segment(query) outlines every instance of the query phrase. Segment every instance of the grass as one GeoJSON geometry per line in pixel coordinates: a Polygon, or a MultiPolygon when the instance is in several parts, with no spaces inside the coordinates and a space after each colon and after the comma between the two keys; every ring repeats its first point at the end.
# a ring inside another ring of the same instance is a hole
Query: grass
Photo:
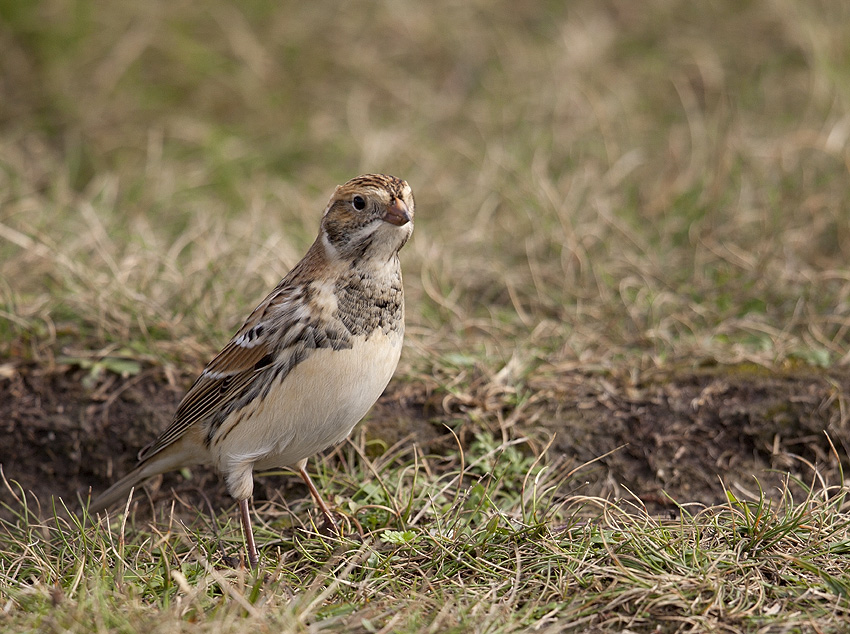
{"type": "Polygon", "coordinates": [[[89,348],[129,340],[162,359],[202,361],[264,291],[296,261],[314,235],[318,214],[333,185],[362,170],[403,173],[419,195],[418,239],[405,251],[411,328],[436,356],[479,348],[477,356],[506,362],[517,348],[564,359],[644,354],[653,362],[702,356],[773,363],[814,350],[831,363],[844,359],[842,312],[850,287],[838,264],[845,258],[846,150],[842,123],[848,88],[833,68],[847,58],[840,3],[825,3],[822,16],[793,3],[746,9],[725,5],[612,13],[579,2],[572,10],[526,9],[518,29],[508,11],[453,7],[429,16],[410,6],[338,12],[327,30],[325,13],[306,8],[275,9],[258,3],[243,15],[222,1],[203,16],[187,6],[144,16],[127,4],[96,12],[79,0],[69,24],[55,3],[11,11],[7,59],[31,60],[32,81],[11,82],[21,90],[4,106],[3,169],[3,240],[4,313],[12,317],[5,343],[34,336],[51,347],[66,329],[89,348]],[[333,47],[334,37],[355,43],[364,32],[374,33],[351,52],[333,47]],[[235,269],[247,282],[235,290],[227,273],[235,269]],[[746,30],[760,34],[739,50],[746,30]]]}
{"type": "Polygon", "coordinates": [[[574,475],[522,455],[515,442],[493,446],[476,442],[470,455],[450,469],[440,469],[441,456],[410,455],[409,449],[396,449],[371,462],[351,443],[347,471],[322,474],[325,490],[350,501],[343,507],[346,535],[322,537],[312,525],[295,524],[291,509],[273,500],[256,510],[263,553],[258,573],[226,564],[244,550],[235,515],[212,518],[200,514],[186,523],[168,513],[152,522],[139,521],[134,512],[119,514],[106,524],[87,517],[69,519],[64,509],[30,509],[25,494],[6,481],[16,500],[17,521],[3,523],[0,561],[5,589],[4,628],[50,631],[177,631],[182,629],[384,632],[456,631],[515,632],[532,628],[538,631],[720,631],[806,631],[842,631],[848,616],[850,583],[843,560],[850,551],[850,524],[843,484],[831,485],[816,477],[801,499],[794,499],[789,485],[776,506],[763,497],[743,502],[729,492],[727,505],[705,508],[683,505],[678,518],[665,520],[647,514],[639,502],[612,502],[596,498],[558,495],[560,485],[574,475]]]}
{"type": "Polygon", "coordinates": [[[818,479],[763,493],[702,509],[681,498],[678,519],[660,519],[642,509],[639,491],[625,501],[578,497],[576,474],[542,448],[527,380],[566,366],[622,376],[705,365],[842,371],[850,358],[850,224],[850,6],[844,0],[733,2],[480,2],[318,4],[209,1],[203,10],[189,3],[0,2],[0,381],[8,368],[82,369],[89,388],[104,375],[131,376],[153,365],[182,376],[200,368],[261,296],[294,264],[314,237],[319,215],[334,185],[364,171],[386,171],[408,179],[417,197],[417,233],[403,252],[409,336],[396,381],[426,385],[451,405],[467,455],[421,455],[411,448],[345,445],[346,460],[319,462],[321,484],[347,518],[346,537],[321,538],[307,522],[304,501],[268,500],[256,512],[265,560],[260,577],[226,564],[243,548],[234,514],[199,515],[185,507],[151,520],[138,511],[99,524],[31,498],[10,480],[0,499],[11,519],[0,530],[0,628],[55,631],[427,631],[845,631],[848,623],[848,512],[843,481],[818,479]],[[490,388],[516,405],[508,422],[487,407],[490,388]],[[464,407],[474,389],[482,407],[464,407]]]}

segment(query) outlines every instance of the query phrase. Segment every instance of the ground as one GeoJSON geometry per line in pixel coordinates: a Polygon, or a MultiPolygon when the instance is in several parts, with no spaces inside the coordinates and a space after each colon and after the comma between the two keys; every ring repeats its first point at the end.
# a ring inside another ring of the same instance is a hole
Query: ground
{"type": "MultiPolygon", "coordinates": [[[[568,471],[580,466],[564,488],[564,493],[618,499],[635,496],[652,512],[662,513],[676,508],[676,503],[713,505],[725,502],[724,485],[737,495],[757,499],[759,486],[772,497],[789,475],[810,485],[815,464],[823,477],[834,482],[839,478],[837,455],[847,456],[850,437],[841,409],[850,388],[850,373],[843,370],[815,371],[808,367],[773,373],[757,366],[746,366],[649,373],[637,382],[609,374],[589,373],[576,368],[543,368],[529,376],[519,390],[505,387],[499,380],[480,375],[463,395],[450,395],[413,381],[393,383],[355,435],[388,448],[398,442],[450,458],[482,433],[528,439],[524,451],[539,452],[552,440],[544,459],[568,471]]],[[[5,439],[0,454],[5,477],[17,482],[44,504],[54,495],[76,505],[77,497],[100,491],[133,466],[137,452],[166,426],[191,378],[152,367],[128,379],[107,372],[93,386],[85,370],[23,366],[7,371],[0,383],[0,418],[5,439]]],[[[147,487],[154,500],[171,500],[171,489],[190,497],[202,491],[218,509],[233,505],[218,477],[198,467],[190,480],[174,473],[147,487]]],[[[272,476],[257,478],[256,499],[269,499],[280,489],[285,497],[302,498],[307,494],[296,477],[272,476]]]]}

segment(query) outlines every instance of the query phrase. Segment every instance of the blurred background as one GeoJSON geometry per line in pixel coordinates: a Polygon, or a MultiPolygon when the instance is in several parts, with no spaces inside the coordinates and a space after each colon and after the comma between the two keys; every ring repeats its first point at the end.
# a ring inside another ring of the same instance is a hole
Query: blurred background
{"type": "Polygon", "coordinates": [[[403,254],[410,322],[405,371],[481,363],[496,370],[513,357],[521,367],[534,362],[644,366],[742,361],[828,365],[846,363],[850,320],[847,224],[850,195],[850,4],[843,0],[597,1],[546,2],[470,1],[336,3],[189,1],[1,0],[0,22],[0,355],[51,363],[57,352],[104,351],[163,362],[203,363],[313,241],[325,202],[335,186],[361,172],[388,172],[410,181],[417,199],[417,230],[403,254]]]}

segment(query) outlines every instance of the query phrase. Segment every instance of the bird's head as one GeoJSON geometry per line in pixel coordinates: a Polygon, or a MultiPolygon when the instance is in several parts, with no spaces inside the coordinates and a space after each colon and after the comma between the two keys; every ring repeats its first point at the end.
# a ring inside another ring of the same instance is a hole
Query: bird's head
{"type": "Polygon", "coordinates": [[[413,233],[414,201],[410,186],[404,181],[393,176],[377,174],[369,174],[357,177],[337,187],[329,202],[322,219],[322,239],[329,256],[355,260],[378,258],[388,259],[398,253],[413,233]]]}

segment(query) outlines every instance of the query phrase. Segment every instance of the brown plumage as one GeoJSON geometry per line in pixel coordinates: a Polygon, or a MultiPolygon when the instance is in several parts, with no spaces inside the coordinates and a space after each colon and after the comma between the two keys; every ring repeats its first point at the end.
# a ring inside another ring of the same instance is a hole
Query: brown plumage
{"type": "Polygon", "coordinates": [[[238,500],[252,566],[258,562],[248,511],[248,500],[253,492],[253,470],[285,466],[297,468],[329,523],[333,521],[329,510],[305,470],[308,457],[345,439],[381,394],[393,374],[400,355],[404,329],[404,298],[398,253],[413,232],[414,196],[406,182],[391,176],[371,174],[358,177],[336,188],[324,213],[318,237],[304,257],[250,315],[228,344],[213,358],[180,403],[170,426],[139,454],[139,465],[92,502],[91,510],[100,511],[125,498],[132,487],[157,474],[196,464],[213,465],[225,478],[230,494],[238,500]]]}

